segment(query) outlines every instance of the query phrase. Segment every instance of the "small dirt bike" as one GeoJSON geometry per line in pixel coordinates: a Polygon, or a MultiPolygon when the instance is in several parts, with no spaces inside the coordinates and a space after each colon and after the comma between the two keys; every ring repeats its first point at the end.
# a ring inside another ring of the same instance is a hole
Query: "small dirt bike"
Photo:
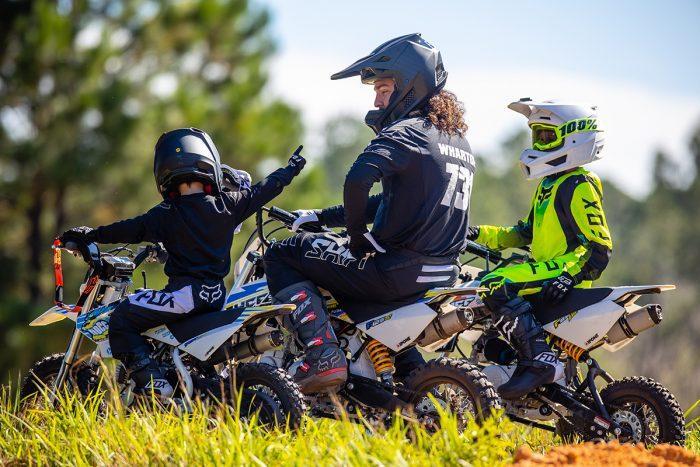
{"type": "MultiPolygon", "coordinates": [[[[674,285],[648,285],[575,289],[560,303],[553,306],[543,304],[538,296],[531,296],[537,318],[548,334],[551,345],[557,349],[566,369],[564,379],[545,386],[518,400],[502,400],[510,419],[550,431],[557,431],[566,441],[578,437],[584,440],[608,439],[652,445],[659,443],[683,444],[685,440],[685,424],[682,410],[673,394],[658,382],[646,377],[633,377],[616,380],[599,365],[589,352],[599,348],[614,352],[633,341],[638,334],[659,324],[662,319],[662,306],[655,304],[641,306],[636,303],[640,297],[675,289],[674,285]],[[594,382],[599,376],[608,384],[599,392],[594,382]],[[587,367],[586,375],[582,376],[578,369],[581,364],[587,367]],[[555,421],[555,426],[544,425],[543,421],[555,421]]],[[[461,316],[460,324],[448,332],[461,332],[460,337],[472,345],[471,354],[463,360],[479,367],[496,389],[508,381],[515,369],[515,351],[499,336],[492,323],[489,312],[477,295],[452,296],[446,309],[461,316]]],[[[514,254],[508,258],[470,241],[465,252],[486,260],[486,272],[464,264],[461,279],[465,287],[478,287],[480,278],[487,272],[491,263],[499,267],[530,259],[525,255],[514,254]]],[[[447,352],[458,350],[458,338],[448,339],[441,350],[447,352]]]]}
{"type": "MultiPolygon", "coordinates": [[[[472,296],[477,293],[479,287],[433,288],[415,303],[388,312],[356,324],[330,295],[324,291],[331,322],[349,362],[348,381],[333,397],[321,392],[309,397],[312,416],[334,418],[343,413],[354,419],[360,412],[364,418],[387,424],[398,410],[405,418],[423,423],[427,426],[435,426],[439,420],[437,406],[455,414],[463,427],[469,417],[481,419],[500,407],[498,397],[491,384],[478,366],[457,359],[441,358],[418,367],[403,381],[394,381],[394,357],[397,353],[415,346],[425,347],[442,338],[441,330],[457,317],[454,313],[446,315],[441,308],[456,296],[472,296]]],[[[264,209],[270,218],[263,223],[263,210],[257,214],[257,230],[250,238],[246,249],[235,266],[235,281],[226,300],[226,307],[235,310],[272,303],[263,270],[262,252],[270,243],[269,237],[277,230],[290,228],[297,216],[277,208],[264,209]],[[264,231],[268,223],[282,223],[268,235],[264,231]]],[[[261,322],[259,327],[249,326],[247,333],[240,334],[241,341],[235,341],[232,345],[247,345],[251,350],[250,358],[293,373],[302,362],[303,350],[296,340],[282,329],[280,318],[261,322]],[[284,337],[281,348],[274,348],[269,345],[268,334],[283,331],[284,337]]]]}
{"type": "MultiPolygon", "coordinates": [[[[287,419],[292,426],[298,425],[306,407],[298,387],[284,371],[262,364],[236,364],[250,352],[247,348],[228,346],[232,338],[248,327],[291,312],[295,307],[288,305],[266,305],[200,314],[172,324],[159,326],[144,333],[152,347],[152,357],[158,361],[168,380],[176,389],[173,400],[187,408],[190,400],[197,397],[205,401],[225,401],[232,405],[237,405],[237,394],[241,392],[241,416],[248,416],[255,412],[264,424],[284,424],[287,419]],[[216,365],[225,361],[234,364],[235,372],[231,377],[222,378],[216,365]]],[[[99,389],[103,369],[102,360],[112,356],[109,341],[109,316],[118,303],[128,294],[134,270],[145,260],[164,262],[165,252],[158,243],[142,247],[136,255],[124,246],[101,254],[96,244],[88,244],[89,257],[83,257],[89,266],[77,303],[69,306],[62,303],[63,283],[61,263],[61,250],[65,249],[79,257],[78,246],[71,243],[62,246],[58,240],[54,242],[54,266],[56,282],[56,304],[31,322],[30,326],[43,326],[68,318],[75,322],[75,328],[65,352],[48,356],[37,362],[30,370],[21,387],[21,397],[26,401],[39,395],[45,387],[52,403],[60,390],[67,389],[87,395],[99,389]],[[84,336],[96,344],[96,348],[89,357],[78,358],[78,352],[84,336]]],[[[129,405],[133,400],[132,385],[123,366],[117,364],[115,380],[122,401],[129,405]]],[[[268,335],[269,340],[279,339],[279,335],[268,335]]]]}

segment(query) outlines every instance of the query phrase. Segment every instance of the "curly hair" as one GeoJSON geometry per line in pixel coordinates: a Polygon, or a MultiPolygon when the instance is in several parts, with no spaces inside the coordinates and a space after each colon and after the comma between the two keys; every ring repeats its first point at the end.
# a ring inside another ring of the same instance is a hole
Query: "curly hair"
{"type": "Polygon", "coordinates": [[[440,132],[444,132],[450,135],[458,135],[463,136],[466,132],[468,127],[464,119],[465,110],[463,103],[459,101],[454,93],[442,89],[439,93],[430,98],[426,107],[426,117],[440,132]]]}

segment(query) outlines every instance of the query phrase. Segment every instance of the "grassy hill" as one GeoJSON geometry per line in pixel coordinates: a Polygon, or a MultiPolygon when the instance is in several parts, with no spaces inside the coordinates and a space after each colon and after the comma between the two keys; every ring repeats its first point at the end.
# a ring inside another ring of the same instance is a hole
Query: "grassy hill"
{"type": "MultiPolygon", "coordinates": [[[[443,417],[441,430],[433,434],[398,422],[388,429],[378,429],[370,425],[340,421],[307,419],[298,432],[274,430],[267,431],[252,423],[245,423],[224,412],[211,415],[199,409],[188,415],[150,411],[128,414],[117,410],[104,417],[100,416],[96,403],[68,400],[61,411],[37,409],[22,413],[8,388],[4,388],[0,401],[0,465],[48,464],[55,465],[268,465],[411,465],[419,466],[450,465],[505,465],[511,463],[518,447],[526,445],[536,452],[544,452],[561,442],[551,434],[517,425],[502,419],[491,419],[480,427],[472,423],[463,434],[457,432],[455,419],[443,417]]],[[[687,448],[700,454],[700,427],[696,425],[689,435],[687,448]]]]}

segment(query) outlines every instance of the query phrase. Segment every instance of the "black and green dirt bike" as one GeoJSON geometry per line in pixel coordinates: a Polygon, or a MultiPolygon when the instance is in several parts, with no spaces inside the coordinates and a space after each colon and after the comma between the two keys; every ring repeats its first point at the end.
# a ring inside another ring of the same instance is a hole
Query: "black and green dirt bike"
{"type": "MultiPolygon", "coordinates": [[[[246,418],[257,412],[260,421],[266,424],[298,426],[307,406],[298,387],[286,372],[268,365],[253,363],[237,364],[250,353],[249,348],[230,346],[231,341],[250,326],[294,311],[291,305],[264,305],[201,314],[167,325],[162,325],[144,332],[152,349],[151,356],[158,362],[167,378],[176,391],[172,399],[179,407],[190,408],[192,399],[199,399],[206,403],[224,402],[236,407],[240,398],[240,415],[246,418]],[[222,378],[220,374],[223,361],[233,365],[232,377],[222,378]]],[[[44,326],[68,318],[76,323],[65,352],[47,356],[35,363],[26,376],[21,387],[21,396],[25,404],[36,402],[45,395],[55,404],[59,392],[66,390],[88,395],[112,386],[124,404],[133,404],[133,383],[122,365],[117,365],[115,374],[109,378],[114,384],[106,384],[106,367],[101,361],[112,356],[109,341],[109,316],[116,306],[129,292],[134,271],[143,261],[164,261],[167,254],[158,243],[143,247],[135,254],[125,246],[102,253],[95,243],[87,245],[88,257],[82,257],[89,265],[76,305],[67,305],[62,302],[63,282],[61,263],[61,250],[67,250],[80,257],[77,244],[62,245],[57,239],[54,243],[54,267],[56,282],[56,304],[31,322],[30,326],[44,326]],[[79,357],[80,347],[85,338],[97,345],[90,355],[79,357]]],[[[268,335],[268,340],[274,342],[280,335],[268,335]]]]}
{"type": "MultiPolygon", "coordinates": [[[[617,380],[604,370],[591,354],[596,348],[614,352],[632,342],[638,334],[660,324],[663,310],[659,304],[638,305],[636,301],[645,296],[675,289],[674,285],[645,285],[574,289],[557,305],[544,304],[538,294],[530,297],[536,317],[542,325],[565,368],[564,378],[554,383],[540,387],[519,400],[502,400],[506,413],[514,421],[557,433],[564,439],[600,440],[615,439],[621,442],[644,443],[651,446],[660,443],[684,444],[686,435],[683,412],[674,395],[661,384],[647,377],[637,376],[617,380]],[[599,391],[596,385],[596,378],[600,378],[607,384],[599,391]],[[580,370],[585,367],[585,376],[580,370]]],[[[467,341],[471,346],[471,355],[464,355],[464,361],[479,367],[496,389],[508,381],[515,369],[515,351],[498,335],[487,309],[477,294],[453,297],[446,308],[462,317],[449,332],[459,333],[459,338],[446,336],[441,351],[448,353],[459,350],[458,341],[467,341]]],[[[493,264],[494,268],[530,260],[526,254],[514,254],[506,258],[499,253],[470,241],[464,252],[487,261],[484,271],[466,264],[462,266],[461,285],[465,287],[478,287],[483,276],[493,264]]]]}

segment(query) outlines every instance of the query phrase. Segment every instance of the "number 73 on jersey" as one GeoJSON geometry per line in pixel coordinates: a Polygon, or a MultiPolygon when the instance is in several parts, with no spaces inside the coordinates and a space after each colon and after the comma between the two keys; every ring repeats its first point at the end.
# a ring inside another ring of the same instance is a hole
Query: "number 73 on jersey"
{"type": "Polygon", "coordinates": [[[446,172],[451,176],[446,190],[440,204],[449,207],[453,207],[460,210],[467,210],[469,206],[469,202],[473,179],[473,174],[468,168],[460,165],[448,162],[446,165],[446,172]]]}

